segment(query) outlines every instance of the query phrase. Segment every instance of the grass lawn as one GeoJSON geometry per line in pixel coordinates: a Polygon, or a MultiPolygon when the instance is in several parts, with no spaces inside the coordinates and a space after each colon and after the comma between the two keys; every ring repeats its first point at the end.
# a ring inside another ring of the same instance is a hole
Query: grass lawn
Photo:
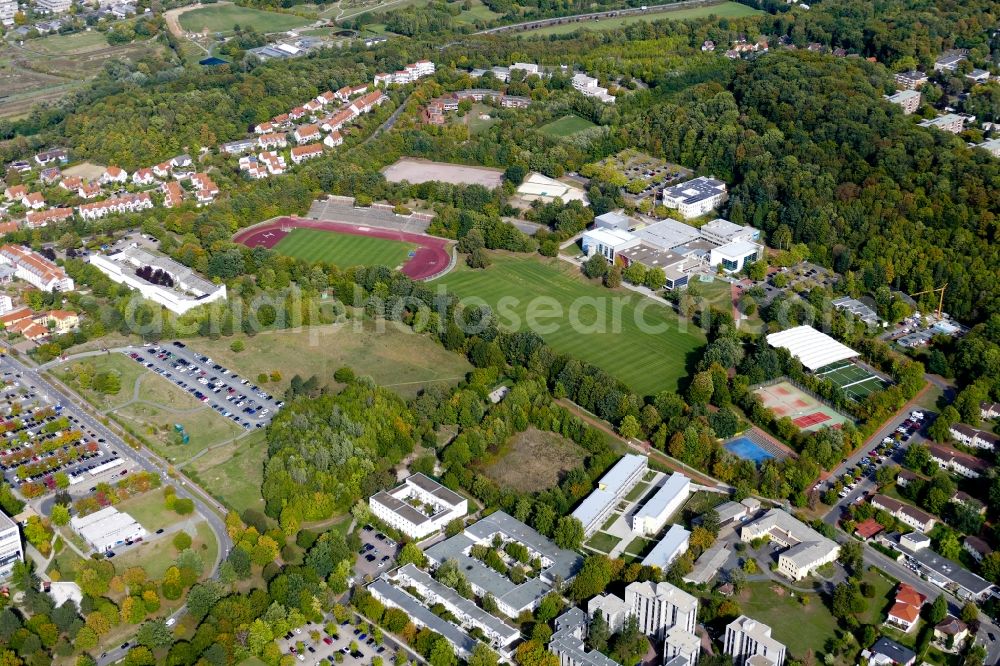
{"type": "Polygon", "coordinates": [[[477,20],[489,21],[497,18],[502,15],[494,12],[480,0],[472,0],[470,9],[462,11],[456,18],[456,22],[467,24],[474,25],[477,20]]]}
{"type": "Polygon", "coordinates": [[[323,261],[345,268],[362,265],[385,265],[391,268],[397,268],[406,262],[410,253],[415,249],[415,245],[392,240],[310,229],[296,228],[278,243],[273,249],[278,253],[312,262],[323,261]]]}
{"type": "Polygon", "coordinates": [[[862,580],[873,585],[875,592],[874,598],[868,600],[868,607],[866,612],[858,618],[862,624],[870,624],[877,625],[881,624],[894,601],[894,592],[897,582],[876,570],[869,569],[865,571],[862,580]]]}
{"type": "Polygon", "coordinates": [[[597,532],[586,542],[585,546],[604,553],[608,553],[622,540],[618,537],[604,532],[597,532]]]}
{"type": "Polygon", "coordinates": [[[697,491],[687,500],[682,509],[682,515],[693,517],[697,516],[725,502],[728,498],[723,494],[701,491],[697,491]]]}
{"type": "MultiPolygon", "coordinates": [[[[162,579],[167,569],[175,563],[177,552],[172,543],[172,537],[164,535],[158,538],[147,540],[112,559],[117,573],[121,574],[130,567],[139,566],[143,567],[150,578],[162,579]]],[[[204,572],[207,573],[211,570],[217,556],[218,546],[214,534],[206,522],[200,521],[197,525],[191,548],[201,554],[204,564],[204,572]]]]}
{"type": "Polygon", "coordinates": [[[155,489],[120,503],[115,507],[121,512],[129,514],[149,532],[154,533],[159,529],[167,527],[187,519],[187,516],[182,516],[173,511],[166,508],[164,502],[164,496],[161,489],[155,489]]]}
{"type": "Polygon", "coordinates": [[[604,532],[608,529],[621,517],[621,513],[613,513],[604,523],[601,528],[604,532]]]}
{"type": "Polygon", "coordinates": [[[45,572],[51,577],[54,571],[58,571],[59,580],[64,581],[73,581],[75,578],[75,573],[77,568],[82,561],[79,555],[69,547],[65,547],[62,552],[55,556],[45,572]]]}
{"type": "Polygon", "coordinates": [[[46,36],[30,42],[30,49],[48,54],[79,54],[102,49],[109,48],[105,34],[94,30],[89,32],[80,32],[71,34],[46,36]]]}
{"type": "Polygon", "coordinates": [[[343,324],[307,327],[301,330],[286,330],[252,336],[239,335],[212,340],[205,338],[190,341],[190,347],[245,377],[256,380],[258,374],[278,370],[282,375],[281,382],[261,385],[272,395],[282,395],[295,373],[306,379],[316,373],[322,385],[332,380],[333,371],[344,366],[351,366],[358,375],[369,375],[378,383],[394,390],[405,398],[414,397],[419,390],[429,383],[457,384],[473,368],[462,355],[445,350],[440,344],[427,337],[405,333],[390,325],[380,333],[373,323],[351,320],[343,324]],[[236,339],[244,341],[245,351],[237,353],[232,351],[230,345],[236,339]]]}
{"type": "Polygon", "coordinates": [[[113,353],[103,356],[88,357],[53,368],[52,372],[63,381],[73,388],[87,400],[100,410],[109,410],[120,406],[132,400],[134,387],[136,380],[147,371],[143,366],[122,354],[113,353]],[[102,394],[89,389],[83,389],[79,387],[74,378],[74,373],[72,369],[77,363],[92,366],[95,373],[106,372],[113,372],[119,375],[121,388],[117,394],[102,394]]]}
{"type": "Polygon", "coordinates": [[[643,537],[635,537],[624,550],[625,554],[638,557],[653,543],[652,541],[643,537]]]}
{"type": "Polygon", "coordinates": [[[738,598],[742,613],[771,627],[773,637],[787,646],[790,656],[800,660],[808,650],[821,648],[835,632],[837,622],[823,602],[816,594],[804,595],[808,602],[804,604],[798,599],[802,595],[776,583],[765,581],[748,582],[738,598]],[[789,622],[788,618],[795,618],[795,622],[789,622]]]}
{"type": "Polygon", "coordinates": [[[584,460],[586,453],[580,446],[556,433],[542,431],[532,427],[513,436],[489,462],[485,470],[486,475],[501,485],[526,493],[533,493],[555,486],[559,481],[563,473],[579,466],[584,460]]]}
{"type": "Polygon", "coordinates": [[[263,469],[266,458],[267,448],[263,431],[257,431],[230,445],[215,449],[191,463],[189,468],[195,471],[202,486],[226,505],[239,511],[249,508],[263,509],[263,503],[260,490],[263,479],[263,469]]]}
{"type": "Polygon", "coordinates": [[[592,122],[575,115],[569,114],[540,127],[539,131],[551,138],[561,138],[568,137],[583,131],[596,127],[592,122]]]}
{"type": "Polygon", "coordinates": [[[236,24],[245,28],[249,27],[258,32],[267,33],[284,31],[303,26],[310,21],[301,17],[270,12],[228,4],[224,5],[203,7],[183,14],[178,19],[182,28],[189,32],[201,32],[206,29],[210,32],[230,32],[236,24]]]}
{"type": "Polygon", "coordinates": [[[154,373],[149,373],[141,376],[138,400],[149,402],[161,407],[181,411],[190,411],[204,408],[206,406],[189,393],[183,390],[171,381],[154,373]]]}
{"type": "Polygon", "coordinates": [[[114,414],[119,421],[126,424],[155,450],[173,463],[182,463],[208,447],[225,442],[244,433],[243,428],[204,405],[195,412],[180,412],[162,408],[146,403],[136,402],[117,409],[114,414]],[[174,424],[181,424],[189,437],[189,442],[185,444],[181,443],[175,432],[174,424]]]}
{"type": "Polygon", "coordinates": [[[629,502],[633,502],[639,499],[649,489],[649,483],[639,483],[625,496],[625,500],[629,502]]]}
{"type": "Polygon", "coordinates": [[[704,334],[692,324],[680,321],[673,310],[626,290],[613,291],[585,279],[576,268],[559,260],[492,254],[493,266],[484,270],[472,270],[463,265],[437,280],[460,297],[482,299],[495,308],[500,302],[499,321],[507,329],[535,330],[555,351],[596,365],[624,382],[640,395],[651,395],[663,390],[676,390],[680,379],[687,375],[691,357],[704,343],[704,334]]]}
{"type": "Polygon", "coordinates": [[[575,22],[551,26],[527,32],[528,36],[545,36],[572,33],[579,29],[596,30],[604,30],[620,28],[633,23],[648,21],[667,20],[682,20],[703,18],[713,15],[720,18],[735,18],[756,15],[761,11],[735,2],[725,2],[720,4],[701,7],[601,19],[592,21],[575,22]]]}
{"type": "Polygon", "coordinates": [[[485,131],[498,121],[494,116],[496,110],[487,105],[480,103],[474,103],[472,107],[465,117],[457,120],[459,122],[464,122],[468,127],[471,135],[477,135],[485,131]],[[488,118],[481,118],[482,115],[489,116],[488,118]]]}

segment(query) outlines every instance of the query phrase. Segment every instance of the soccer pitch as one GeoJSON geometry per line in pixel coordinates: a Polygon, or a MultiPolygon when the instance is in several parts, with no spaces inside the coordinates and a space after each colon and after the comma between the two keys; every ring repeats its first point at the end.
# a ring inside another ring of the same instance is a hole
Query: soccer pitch
{"type": "Polygon", "coordinates": [[[542,260],[531,257],[492,255],[493,265],[486,270],[473,270],[460,266],[434,283],[445,285],[449,291],[473,305],[479,298],[495,309],[503,327],[535,331],[557,352],[595,365],[621,380],[640,395],[651,395],[663,390],[676,390],[680,379],[688,374],[687,366],[690,356],[705,343],[704,335],[695,325],[680,321],[673,310],[627,290],[611,290],[585,280],[574,267],[556,259],[542,260]],[[536,317],[533,324],[528,316],[532,311],[536,317]]]}
{"type": "Polygon", "coordinates": [[[331,231],[295,228],[273,247],[278,253],[312,262],[321,261],[342,267],[384,265],[395,269],[405,263],[416,246],[405,242],[350,234],[342,234],[331,231]]]}

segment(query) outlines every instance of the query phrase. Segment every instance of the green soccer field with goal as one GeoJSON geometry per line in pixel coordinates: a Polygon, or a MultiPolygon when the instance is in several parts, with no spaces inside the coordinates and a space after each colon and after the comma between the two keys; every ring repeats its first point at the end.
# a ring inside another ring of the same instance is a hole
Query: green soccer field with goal
{"type": "Polygon", "coordinates": [[[343,268],[362,265],[383,265],[393,268],[402,266],[416,246],[405,242],[318,230],[297,228],[292,230],[289,234],[275,245],[274,250],[282,254],[313,262],[320,261],[333,264],[343,268]]]}
{"type": "Polygon", "coordinates": [[[556,259],[491,254],[493,265],[485,270],[473,270],[460,265],[437,281],[460,298],[480,298],[495,309],[503,327],[535,331],[557,352],[594,364],[624,382],[640,395],[651,395],[663,390],[676,390],[680,379],[687,375],[691,355],[705,343],[705,336],[693,323],[681,321],[672,309],[627,290],[611,290],[583,278],[578,269],[556,259]]]}

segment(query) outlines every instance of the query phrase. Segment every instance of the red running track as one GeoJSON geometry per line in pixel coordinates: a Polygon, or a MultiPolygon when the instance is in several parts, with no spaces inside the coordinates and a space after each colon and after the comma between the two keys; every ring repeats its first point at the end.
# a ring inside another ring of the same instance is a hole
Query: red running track
{"type": "Polygon", "coordinates": [[[447,240],[424,235],[368,226],[336,222],[311,220],[289,217],[284,217],[239,232],[233,237],[233,241],[249,247],[259,247],[272,248],[288,234],[282,228],[306,228],[346,234],[394,240],[414,244],[418,246],[413,255],[402,267],[402,272],[413,280],[423,280],[437,275],[446,269],[450,263],[450,255],[447,240]]]}

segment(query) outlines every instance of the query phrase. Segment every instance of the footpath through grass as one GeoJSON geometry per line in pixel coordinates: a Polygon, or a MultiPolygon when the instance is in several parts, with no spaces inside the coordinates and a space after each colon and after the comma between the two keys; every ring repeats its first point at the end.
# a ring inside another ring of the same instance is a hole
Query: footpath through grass
{"type": "Polygon", "coordinates": [[[319,230],[296,228],[273,247],[278,253],[312,262],[323,261],[344,268],[363,265],[385,265],[391,268],[397,268],[406,262],[410,253],[415,249],[414,245],[398,241],[319,230]]]}
{"type": "Polygon", "coordinates": [[[435,283],[443,285],[470,304],[483,301],[496,311],[501,325],[512,330],[533,330],[558,352],[596,365],[624,382],[640,395],[654,394],[662,390],[676,390],[680,379],[687,375],[688,358],[706,342],[703,333],[693,324],[681,321],[672,309],[628,290],[610,290],[583,277],[575,267],[559,260],[492,254],[493,266],[484,270],[473,270],[461,265],[435,283]]]}

